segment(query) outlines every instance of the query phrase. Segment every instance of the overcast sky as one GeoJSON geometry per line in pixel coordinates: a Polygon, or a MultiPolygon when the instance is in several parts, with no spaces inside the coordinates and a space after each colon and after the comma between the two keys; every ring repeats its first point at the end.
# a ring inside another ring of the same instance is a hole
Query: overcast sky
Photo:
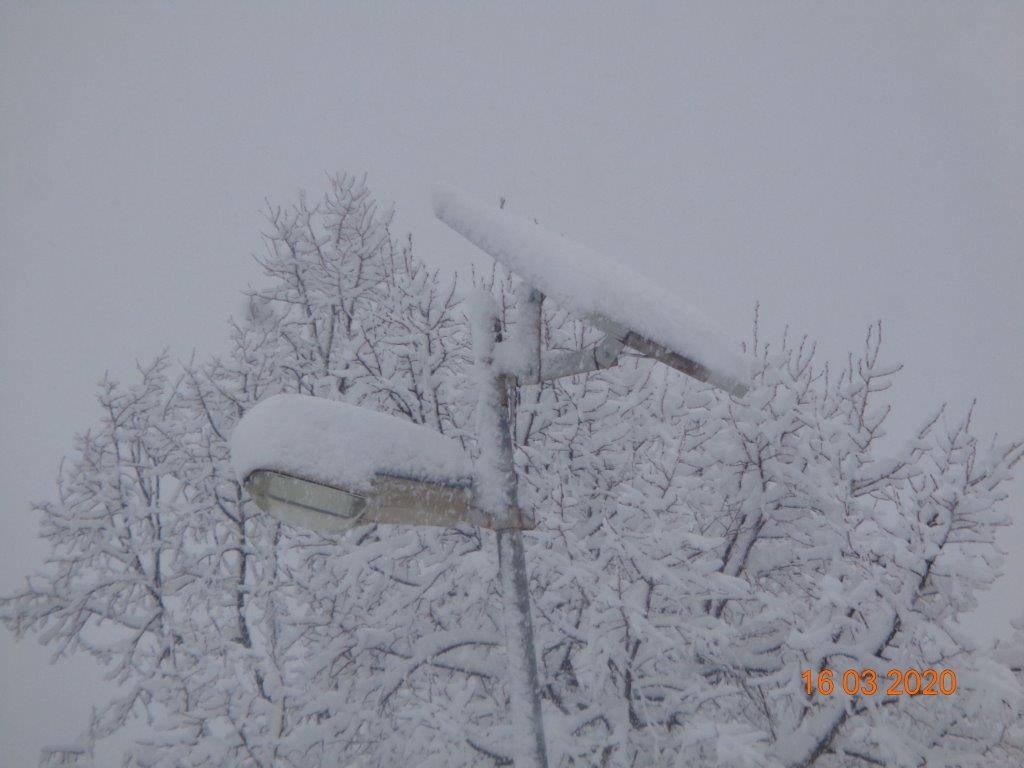
{"type": "MultiPolygon", "coordinates": [[[[413,232],[421,257],[446,268],[464,266],[473,249],[430,216],[429,189],[434,181],[450,181],[486,200],[506,196],[517,210],[652,275],[716,319],[737,339],[746,337],[756,300],[767,332],[808,332],[833,359],[861,344],[867,323],[883,319],[887,359],[907,366],[891,393],[898,406],[889,430],[900,439],[940,401],[962,409],[976,396],[979,432],[1024,435],[1024,300],[1024,3],[688,4],[382,4],[378,3],[280,4],[0,3],[0,592],[11,592],[44,555],[27,502],[52,495],[52,480],[74,433],[97,422],[93,385],[107,372],[127,380],[135,364],[167,347],[178,356],[227,348],[226,316],[240,308],[240,289],[261,279],[250,255],[259,250],[264,200],[290,202],[300,188],[319,195],[325,171],[367,172],[378,197],[397,206],[397,229],[413,232]]],[[[103,702],[99,671],[84,657],[48,666],[47,652],[0,629],[0,752],[6,766],[34,766],[42,743],[69,740],[84,728],[91,704],[103,702]]],[[[1009,574],[968,624],[984,640],[1024,610],[1024,525],[1005,536],[1009,574]]],[[[1024,483],[1016,481],[1012,505],[1024,505],[1024,483]]]]}

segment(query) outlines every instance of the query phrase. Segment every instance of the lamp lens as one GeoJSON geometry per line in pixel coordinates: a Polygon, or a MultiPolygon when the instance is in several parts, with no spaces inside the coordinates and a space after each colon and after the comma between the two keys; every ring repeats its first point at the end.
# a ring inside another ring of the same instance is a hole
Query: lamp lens
{"type": "Polygon", "coordinates": [[[328,533],[341,532],[357,525],[367,503],[364,496],[326,485],[267,470],[257,470],[246,479],[246,488],[258,506],[283,522],[300,527],[328,533]]]}

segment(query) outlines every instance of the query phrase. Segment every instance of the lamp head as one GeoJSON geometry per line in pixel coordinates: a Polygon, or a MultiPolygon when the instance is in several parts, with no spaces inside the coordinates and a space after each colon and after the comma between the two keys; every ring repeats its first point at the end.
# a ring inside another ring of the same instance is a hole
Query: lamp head
{"type": "Polygon", "coordinates": [[[639,352],[660,361],[689,376],[739,396],[746,392],[750,373],[748,364],[732,343],[712,322],[680,299],[679,292],[638,273],[625,264],[606,257],[504,209],[478,202],[455,188],[444,186],[434,189],[433,204],[436,217],[568,311],[639,352]]]}
{"type": "Polygon", "coordinates": [[[327,533],[338,533],[363,523],[384,523],[451,527],[463,523],[488,526],[490,519],[472,506],[472,465],[459,443],[431,429],[360,407],[305,395],[277,395],[259,403],[241,419],[231,437],[232,463],[256,505],[286,523],[327,533]]]}

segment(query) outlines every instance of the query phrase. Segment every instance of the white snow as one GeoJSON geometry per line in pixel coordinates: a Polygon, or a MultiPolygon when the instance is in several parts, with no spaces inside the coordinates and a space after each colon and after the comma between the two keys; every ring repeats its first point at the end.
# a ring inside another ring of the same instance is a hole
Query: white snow
{"type": "Polygon", "coordinates": [[[563,307],[585,319],[612,321],[703,365],[720,381],[743,383],[749,382],[749,365],[736,348],[736,344],[699,311],[684,304],[676,294],[626,266],[508,211],[478,202],[454,187],[442,185],[435,188],[433,196],[434,213],[439,219],[563,307]]]}
{"type": "Polygon", "coordinates": [[[381,474],[431,481],[469,481],[473,466],[459,443],[429,428],[369,409],[316,397],[284,393],[263,400],[245,415],[230,437],[232,464],[239,479],[243,480],[256,469],[268,469],[352,490],[369,490],[375,474],[381,474]]]}

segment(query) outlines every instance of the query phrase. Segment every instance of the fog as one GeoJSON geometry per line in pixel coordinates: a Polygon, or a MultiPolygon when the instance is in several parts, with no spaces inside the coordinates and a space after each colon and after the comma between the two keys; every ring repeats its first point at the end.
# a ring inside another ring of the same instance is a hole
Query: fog
{"type": "MultiPolygon", "coordinates": [[[[290,203],[301,189],[318,196],[327,171],[365,172],[380,199],[396,204],[398,231],[411,231],[420,256],[445,269],[463,270],[476,253],[432,217],[428,192],[434,181],[449,181],[484,199],[507,198],[512,207],[667,284],[741,340],[748,336],[755,303],[760,302],[763,333],[810,333],[826,358],[860,347],[867,323],[882,318],[886,359],[906,365],[891,393],[896,406],[888,431],[898,441],[944,400],[960,412],[976,397],[978,432],[1024,435],[1022,335],[1024,274],[1024,5],[1007,3],[775,4],[331,4],[68,4],[0,3],[0,293],[1,592],[10,593],[45,556],[28,503],[51,495],[59,462],[75,435],[98,420],[93,386],[106,373],[129,380],[136,364],[168,348],[179,358],[226,349],[226,318],[240,307],[240,290],[257,282],[265,202],[290,203]]],[[[48,651],[0,629],[0,750],[7,766],[35,765],[42,743],[69,741],[85,728],[90,707],[104,702],[100,670],[83,655],[48,664],[48,651]]],[[[1007,574],[970,621],[969,632],[988,641],[1024,610],[1024,531],[1006,531],[1007,574]]],[[[1018,479],[1011,503],[1019,519],[1024,486],[1018,479]]]]}

